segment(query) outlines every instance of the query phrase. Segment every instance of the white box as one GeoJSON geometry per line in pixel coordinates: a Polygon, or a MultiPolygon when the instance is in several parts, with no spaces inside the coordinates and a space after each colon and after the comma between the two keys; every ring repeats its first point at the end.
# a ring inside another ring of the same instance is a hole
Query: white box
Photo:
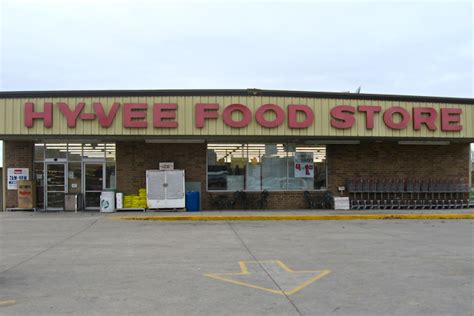
{"type": "Polygon", "coordinates": [[[174,162],[160,162],[159,165],[159,170],[162,171],[169,171],[174,170],[174,162]]]}
{"type": "Polygon", "coordinates": [[[146,170],[146,177],[147,199],[147,205],[149,209],[158,209],[162,208],[175,209],[181,209],[185,208],[185,175],[184,170],[161,171],[159,170],[146,170]]]}
{"type": "Polygon", "coordinates": [[[334,197],[334,209],[337,210],[349,210],[350,208],[350,206],[349,197],[334,197]]]}
{"type": "Polygon", "coordinates": [[[122,209],[123,207],[123,193],[121,192],[117,192],[116,195],[116,208],[118,209],[122,209]]]}

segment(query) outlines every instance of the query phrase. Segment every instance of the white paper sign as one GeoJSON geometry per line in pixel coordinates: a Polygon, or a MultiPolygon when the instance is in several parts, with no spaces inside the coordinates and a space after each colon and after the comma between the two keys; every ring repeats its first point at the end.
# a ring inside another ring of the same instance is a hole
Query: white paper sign
{"type": "Polygon", "coordinates": [[[159,170],[163,171],[167,171],[174,170],[174,163],[172,162],[163,162],[161,163],[160,161],[159,166],[159,170]]]}
{"type": "Polygon", "coordinates": [[[295,154],[294,165],[294,170],[295,178],[314,178],[314,170],[313,153],[311,152],[296,152],[295,154]]]}
{"type": "Polygon", "coordinates": [[[17,181],[20,180],[29,180],[29,168],[8,168],[7,171],[7,178],[8,184],[7,186],[8,190],[17,190],[17,181]]]}

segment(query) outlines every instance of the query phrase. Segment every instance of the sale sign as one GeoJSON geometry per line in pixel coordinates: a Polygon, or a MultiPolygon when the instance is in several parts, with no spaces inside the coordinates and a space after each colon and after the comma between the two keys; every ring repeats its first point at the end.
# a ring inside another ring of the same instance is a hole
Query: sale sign
{"type": "Polygon", "coordinates": [[[296,152],[295,154],[294,165],[294,173],[295,178],[314,178],[314,170],[313,153],[311,152],[296,152]]]}
{"type": "Polygon", "coordinates": [[[17,181],[20,180],[28,180],[29,178],[29,168],[8,168],[7,171],[7,181],[8,179],[7,188],[9,190],[17,190],[17,181]]]}

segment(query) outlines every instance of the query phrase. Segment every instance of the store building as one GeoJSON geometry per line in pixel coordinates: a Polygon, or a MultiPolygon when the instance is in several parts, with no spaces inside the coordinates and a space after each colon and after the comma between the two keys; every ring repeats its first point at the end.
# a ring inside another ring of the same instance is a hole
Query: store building
{"type": "Polygon", "coordinates": [[[305,208],[304,190],[315,194],[328,191],[347,196],[347,191],[341,193],[337,191],[352,178],[389,179],[447,179],[471,185],[471,169],[470,143],[474,141],[474,99],[339,93],[280,91],[250,89],[246,90],[191,90],[0,92],[0,139],[4,140],[3,165],[3,208],[16,207],[17,193],[9,179],[11,172],[23,172],[36,181],[38,209],[62,210],[64,193],[82,193],[86,208],[98,209],[100,192],[105,189],[115,189],[126,194],[132,194],[145,187],[145,170],[158,169],[159,162],[174,162],[174,169],[184,169],[187,189],[201,191],[202,209],[215,209],[214,201],[241,191],[256,194],[264,190],[269,191],[267,208],[305,208]]]}

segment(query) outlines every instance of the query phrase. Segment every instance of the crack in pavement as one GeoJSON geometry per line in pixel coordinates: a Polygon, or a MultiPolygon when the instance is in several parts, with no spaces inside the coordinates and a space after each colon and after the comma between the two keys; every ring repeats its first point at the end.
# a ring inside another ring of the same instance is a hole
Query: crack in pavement
{"type": "Polygon", "coordinates": [[[279,285],[270,274],[259,261],[255,255],[252,252],[247,245],[240,236],[233,226],[232,223],[227,221],[226,223],[227,223],[238,239],[244,247],[254,260],[255,261],[256,261],[259,266],[266,274],[280,291],[281,291],[283,295],[294,308],[298,314],[298,315],[302,316],[303,315],[296,305],[282,289],[279,285]]]}

